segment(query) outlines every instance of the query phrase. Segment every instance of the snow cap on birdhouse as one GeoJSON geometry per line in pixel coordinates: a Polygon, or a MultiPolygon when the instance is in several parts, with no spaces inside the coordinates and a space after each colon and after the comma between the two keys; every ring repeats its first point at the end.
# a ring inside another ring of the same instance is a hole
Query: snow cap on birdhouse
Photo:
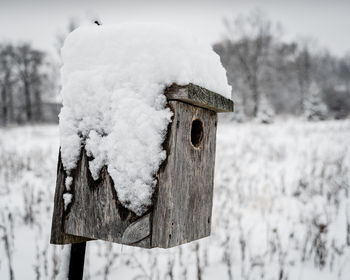
{"type": "Polygon", "coordinates": [[[96,25],[80,27],[68,36],[62,50],[62,91],[63,107],[60,114],[60,150],[51,237],[51,244],[66,244],[95,239],[148,248],[157,247],[168,248],[207,236],[210,232],[214,170],[217,112],[233,112],[233,103],[229,98],[231,90],[219,58],[208,45],[201,43],[187,32],[167,26],[155,24],[126,24],[118,26],[96,25]]]}

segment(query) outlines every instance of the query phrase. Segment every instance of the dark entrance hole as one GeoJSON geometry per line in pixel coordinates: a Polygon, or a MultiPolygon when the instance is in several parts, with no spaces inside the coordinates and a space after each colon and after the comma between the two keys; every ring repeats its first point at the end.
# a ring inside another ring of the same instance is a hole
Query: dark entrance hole
{"type": "Polygon", "coordinates": [[[202,141],[203,137],[203,124],[201,120],[197,119],[195,120],[193,120],[191,130],[191,142],[194,147],[199,147],[202,141]]]}

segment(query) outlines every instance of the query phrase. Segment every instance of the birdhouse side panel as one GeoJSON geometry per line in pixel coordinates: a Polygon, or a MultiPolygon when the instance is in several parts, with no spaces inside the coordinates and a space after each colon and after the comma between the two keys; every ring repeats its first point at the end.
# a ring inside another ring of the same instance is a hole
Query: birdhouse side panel
{"type": "Polygon", "coordinates": [[[84,149],[82,150],[81,157],[73,174],[73,182],[71,187],[73,195],[73,199],[66,210],[61,209],[63,212],[63,233],[72,236],[77,236],[92,239],[99,239],[129,245],[150,248],[150,215],[147,214],[142,217],[137,216],[129,210],[123,207],[119,201],[115,190],[113,181],[109,174],[105,166],[101,171],[100,178],[96,181],[93,180],[88,165],[88,158],[84,149]]]}
{"type": "Polygon", "coordinates": [[[84,150],[73,181],[74,200],[69,211],[65,216],[64,231],[69,234],[130,245],[137,243],[150,235],[150,226],[149,215],[143,218],[142,227],[137,225],[140,218],[129,210],[123,207],[119,201],[115,190],[113,181],[109,174],[106,167],[102,168],[99,180],[94,181],[88,167],[88,159],[84,150]]]}
{"type": "Polygon", "coordinates": [[[64,225],[64,206],[63,195],[65,191],[65,183],[66,175],[61,158],[61,152],[59,152],[57,170],[57,174],[56,187],[54,201],[54,206],[52,222],[50,243],[53,244],[60,245],[67,244],[78,243],[90,240],[90,239],[84,237],[71,235],[65,233],[63,229],[64,225]]]}
{"type": "Polygon", "coordinates": [[[158,179],[158,191],[153,211],[152,229],[152,233],[151,237],[152,247],[157,247],[168,248],[205,237],[210,235],[215,157],[217,114],[213,111],[177,101],[169,101],[169,105],[174,113],[174,116],[168,136],[168,141],[165,143],[168,154],[167,160],[160,169],[158,179]]]}

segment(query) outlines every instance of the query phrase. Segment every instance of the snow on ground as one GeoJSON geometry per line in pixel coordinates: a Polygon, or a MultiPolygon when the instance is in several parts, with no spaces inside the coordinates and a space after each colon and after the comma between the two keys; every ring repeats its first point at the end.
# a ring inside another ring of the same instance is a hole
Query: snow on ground
{"type": "MultiPolygon", "coordinates": [[[[106,25],[98,26],[93,24],[77,28],[67,38],[62,49],[62,92],[63,106],[60,116],[61,145],[62,161],[65,169],[68,173],[74,169],[79,158],[82,145],[92,159],[89,163],[89,168],[94,179],[98,180],[102,166],[108,166],[108,171],[113,180],[119,200],[127,208],[139,215],[143,214],[152,203],[151,199],[156,182],[155,175],[166,155],[162,147],[168,125],[171,120],[172,113],[166,106],[166,99],[163,93],[165,88],[174,83],[181,85],[193,83],[229,97],[232,89],[227,83],[226,72],[221,63],[219,57],[209,45],[200,43],[194,36],[184,31],[162,24],[134,24],[106,25]]],[[[65,206],[72,199],[71,195],[65,194],[65,206]]]]}
{"type": "MultiPolygon", "coordinates": [[[[307,123],[297,120],[290,120],[267,125],[253,123],[237,124],[219,124],[218,131],[212,237],[167,250],[159,249],[146,250],[100,241],[89,242],[87,248],[85,279],[197,279],[198,273],[205,279],[347,279],[350,274],[350,153],[349,149],[350,129],[350,120],[307,123]]],[[[10,266],[15,279],[54,279],[58,276],[62,246],[49,245],[49,241],[58,147],[58,128],[53,126],[14,127],[0,130],[0,279],[9,279],[10,266]]]]}

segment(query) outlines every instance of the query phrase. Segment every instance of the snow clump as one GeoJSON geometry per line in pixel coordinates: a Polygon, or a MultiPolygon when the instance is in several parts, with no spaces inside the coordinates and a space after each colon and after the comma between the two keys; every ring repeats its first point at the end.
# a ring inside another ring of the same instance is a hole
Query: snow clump
{"type": "MultiPolygon", "coordinates": [[[[89,168],[94,179],[98,179],[102,166],[108,166],[108,171],[113,179],[118,198],[124,206],[138,215],[142,215],[151,204],[152,193],[156,184],[155,174],[166,155],[162,146],[172,114],[166,106],[166,99],[163,93],[165,88],[174,83],[181,85],[193,83],[230,98],[231,88],[227,82],[226,73],[220,62],[219,56],[208,45],[200,43],[194,36],[185,31],[161,24],[123,24],[115,26],[101,25],[103,26],[91,25],[79,27],[68,36],[61,51],[63,63],[61,71],[63,107],[60,114],[60,139],[62,160],[65,170],[69,176],[76,165],[83,147],[91,158],[89,168]]],[[[71,179],[66,182],[70,190],[71,179]]],[[[68,203],[72,197],[67,197],[68,203]]]]}

